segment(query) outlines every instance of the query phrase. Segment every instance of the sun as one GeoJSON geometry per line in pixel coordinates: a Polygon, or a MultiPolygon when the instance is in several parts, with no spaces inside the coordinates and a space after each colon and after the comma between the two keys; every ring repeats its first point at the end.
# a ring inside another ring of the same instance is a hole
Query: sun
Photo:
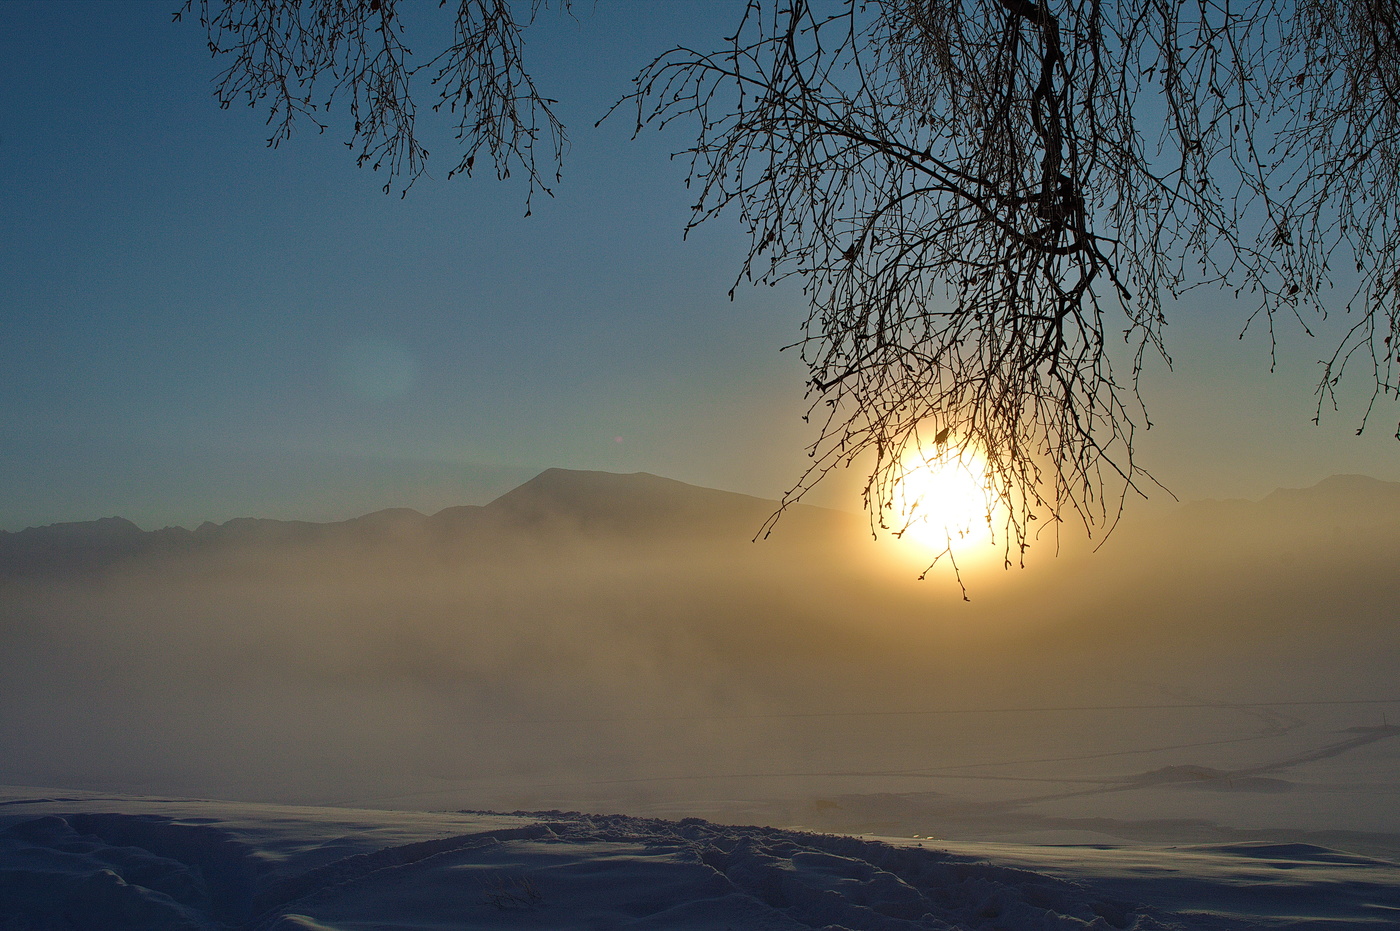
{"type": "Polygon", "coordinates": [[[986,460],[974,451],[946,445],[935,451],[919,450],[905,457],[893,492],[891,529],[902,538],[939,550],[949,547],[960,548],[991,543],[992,535],[988,517],[990,506],[986,460]]]}

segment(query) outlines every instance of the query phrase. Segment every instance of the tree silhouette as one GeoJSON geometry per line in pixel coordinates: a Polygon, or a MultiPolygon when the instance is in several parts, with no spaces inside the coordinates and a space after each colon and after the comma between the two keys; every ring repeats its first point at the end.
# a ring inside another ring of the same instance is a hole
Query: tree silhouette
{"type": "MultiPolygon", "coordinates": [[[[1145,356],[1165,358],[1163,301],[1202,287],[1228,288],[1253,300],[1248,326],[1311,321],[1345,310],[1353,323],[1321,368],[1316,417],[1337,404],[1333,389],[1357,366],[1374,385],[1360,427],[1381,397],[1396,394],[1400,340],[1400,1],[1042,0],[748,0],[730,35],[712,49],[672,48],[647,65],[620,106],[635,112],[635,130],[679,124],[694,134],[689,154],[694,226],[726,213],[739,219],[752,238],[738,279],[772,284],[795,276],[811,302],[801,352],[810,369],[810,417],[820,425],[810,468],[783,500],[792,503],[833,470],[858,462],[870,468],[864,499],[875,525],[891,521],[895,485],[911,457],[974,450],[987,459],[997,522],[1009,562],[1019,559],[1037,518],[1077,516],[1091,533],[1115,524],[1125,495],[1152,480],[1133,456],[1135,433],[1148,425],[1136,384],[1145,356]]],[[[217,93],[224,106],[241,97],[268,110],[274,145],[337,98],[348,98],[356,157],[407,189],[424,169],[411,84],[424,80],[455,121],[461,148],[454,172],[469,173],[483,153],[500,178],[523,170],[532,196],[554,184],[567,144],[564,129],[523,65],[522,31],[551,3],[462,0],[455,7],[452,45],[415,64],[403,45],[398,0],[192,0],[216,56],[228,56],[217,93]]]]}

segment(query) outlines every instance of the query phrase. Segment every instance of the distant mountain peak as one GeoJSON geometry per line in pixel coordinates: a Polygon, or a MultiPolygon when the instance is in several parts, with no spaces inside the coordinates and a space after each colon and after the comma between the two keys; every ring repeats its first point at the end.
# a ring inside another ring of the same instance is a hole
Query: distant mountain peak
{"type": "Polygon", "coordinates": [[[698,486],[644,472],[618,473],[551,468],[486,505],[484,510],[522,524],[571,523],[584,530],[627,534],[664,532],[685,525],[702,532],[715,524],[738,522],[738,526],[751,527],[754,533],[777,506],[776,502],[742,494],[698,486]]]}
{"type": "Polygon", "coordinates": [[[487,507],[526,498],[576,499],[603,496],[649,494],[713,494],[758,501],[765,500],[741,494],[691,484],[645,472],[622,473],[558,468],[550,468],[490,502],[487,507]]]}
{"type": "Polygon", "coordinates": [[[13,536],[72,543],[88,541],[100,541],[137,536],[145,532],[139,526],[124,517],[113,516],[86,521],[61,522],[17,531],[13,536]]]}
{"type": "Polygon", "coordinates": [[[1340,474],[1327,477],[1311,486],[1300,488],[1280,488],[1261,499],[1260,504],[1264,505],[1317,507],[1349,509],[1400,504],[1400,482],[1391,482],[1360,474],[1340,474]]]}

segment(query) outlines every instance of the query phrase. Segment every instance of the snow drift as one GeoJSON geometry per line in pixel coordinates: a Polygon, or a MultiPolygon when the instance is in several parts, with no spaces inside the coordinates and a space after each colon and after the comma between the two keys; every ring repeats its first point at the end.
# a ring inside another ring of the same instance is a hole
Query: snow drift
{"type": "Polygon", "coordinates": [[[723,929],[890,931],[1044,931],[1366,927],[1400,915],[1400,884],[1390,863],[1312,848],[1247,847],[1128,851],[1117,877],[1103,868],[1116,851],[1089,850],[1092,863],[1077,876],[1064,869],[1073,852],[1061,850],[1057,876],[1015,865],[1015,851],[999,851],[1001,863],[974,852],[756,827],[719,826],[696,818],[677,821],[555,812],[501,814],[384,812],[92,797],[42,798],[8,797],[0,814],[0,918],[7,928],[64,928],[73,931],[349,931],[353,929],[723,929]]]}

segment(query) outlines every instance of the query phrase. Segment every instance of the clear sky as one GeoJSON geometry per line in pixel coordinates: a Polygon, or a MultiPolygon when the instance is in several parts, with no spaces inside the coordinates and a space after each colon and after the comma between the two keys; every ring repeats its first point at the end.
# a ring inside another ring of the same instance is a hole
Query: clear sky
{"type": "MultiPolygon", "coordinates": [[[[335,113],[325,135],[306,129],[281,149],[268,149],[262,113],[214,103],[212,62],[198,24],[170,22],[179,0],[119,3],[0,3],[0,530],[121,514],[148,528],[249,515],[332,520],[395,505],[430,511],[456,503],[480,503],[547,467],[653,472],[716,487],[775,497],[800,473],[811,428],[801,422],[804,369],[792,354],[777,351],[798,336],[804,304],[797,290],[743,288],[727,299],[745,245],[737,224],[721,221],[681,241],[687,206],[680,131],[631,141],[627,117],[592,128],[641,65],[672,44],[715,45],[742,6],[739,0],[607,0],[579,3],[575,20],[548,14],[528,34],[531,69],[544,92],[557,97],[572,138],[563,184],[524,218],[524,186],[483,177],[446,181],[451,137],[429,131],[430,172],[402,199],[381,194],[382,177],[354,167],[335,113]]],[[[1380,409],[1367,436],[1356,438],[1357,406],[1310,425],[1315,363],[1328,346],[1288,338],[1272,376],[1264,333],[1234,339],[1250,307],[1227,296],[1201,295],[1174,309],[1169,333],[1176,371],[1154,366],[1144,384],[1155,427],[1140,445],[1145,464],[1182,497],[1254,496],[1349,471],[1400,481],[1394,408],[1380,409]]],[[[823,501],[857,507],[848,482],[823,501]]]]}

